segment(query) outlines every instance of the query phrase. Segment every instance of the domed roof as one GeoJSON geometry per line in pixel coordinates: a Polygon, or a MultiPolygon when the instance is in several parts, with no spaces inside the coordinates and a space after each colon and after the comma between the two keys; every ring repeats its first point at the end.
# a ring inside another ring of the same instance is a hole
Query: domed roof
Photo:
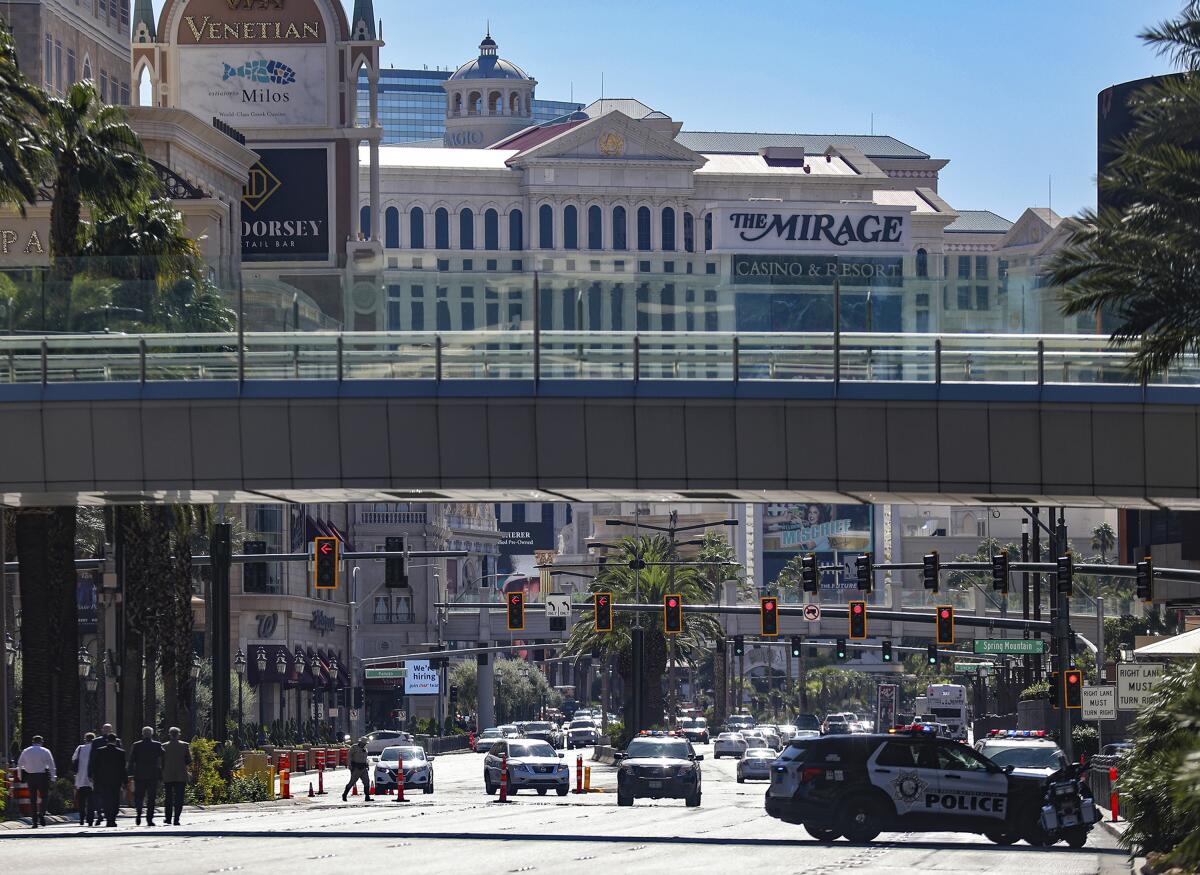
{"type": "Polygon", "coordinates": [[[502,79],[524,80],[532,78],[518,66],[498,56],[498,45],[491,37],[489,32],[479,45],[480,53],[479,57],[464,64],[450,77],[451,80],[470,79],[479,79],[483,80],[502,79]]]}

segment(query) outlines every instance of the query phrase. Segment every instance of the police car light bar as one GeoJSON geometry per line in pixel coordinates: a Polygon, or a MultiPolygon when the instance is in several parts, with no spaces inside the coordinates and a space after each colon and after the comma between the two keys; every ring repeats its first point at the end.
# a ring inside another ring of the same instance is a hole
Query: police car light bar
{"type": "Polygon", "coordinates": [[[992,729],[987,736],[991,737],[1024,738],[1046,738],[1048,733],[1044,730],[1016,730],[1010,729],[1006,730],[1000,729],[992,729]]]}
{"type": "Polygon", "coordinates": [[[936,727],[928,724],[911,724],[895,727],[889,730],[890,734],[907,733],[915,734],[928,733],[936,733],[936,727]]]}

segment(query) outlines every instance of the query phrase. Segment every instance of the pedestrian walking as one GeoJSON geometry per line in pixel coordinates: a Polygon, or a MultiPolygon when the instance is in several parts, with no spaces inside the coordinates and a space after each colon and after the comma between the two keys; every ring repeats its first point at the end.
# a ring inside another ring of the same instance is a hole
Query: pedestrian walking
{"type": "Polygon", "coordinates": [[[30,794],[32,821],[32,827],[45,826],[45,808],[51,781],[57,778],[55,762],[52,753],[43,746],[43,737],[35,734],[31,741],[31,745],[23,750],[18,757],[18,768],[21,778],[27,785],[30,794]]]}
{"type": "Polygon", "coordinates": [[[365,736],[359,738],[358,742],[351,747],[349,754],[349,763],[351,775],[350,780],[344,789],[342,799],[346,802],[349,793],[356,783],[361,780],[364,790],[364,801],[368,802],[373,801],[370,795],[369,772],[369,764],[366,747],[367,740],[365,736]]]}
{"type": "Polygon", "coordinates": [[[100,731],[92,742],[91,753],[88,762],[88,776],[92,783],[93,789],[92,798],[94,822],[95,826],[101,826],[103,819],[103,805],[100,793],[98,791],[93,771],[96,752],[109,744],[109,736],[114,737],[117,747],[122,747],[122,743],[119,737],[115,736],[112,724],[106,723],[100,727],[100,731]]]}
{"type": "Polygon", "coordinates": [[[169,740],[163,744],[163,757],[162,778],[165,790],[164,812],[167,825],[179,825],[191,760],[190,745],[180,738],[181,732],[178,727],[170,727],[169,732],[169,740]]]}
{"type": "Polygon", "coordinates": [[[116,827],[120,803],[120,794],[125,784],[127,772],[126,755],[117,736],[110,732],[104,739],[102,745],[92,751],[89,766],[95,790],[107,827],[116,827]]]}
{"type": "Polygon", "coordinates": [[[142,728],[142,738],[131,746],[129,754],[129,774],[134,781],[135,810],[136,814],[135,825],[141,825],[143,810],[145,808],[147,826],[154,826],[154,815],[158,785],[161,780],[163,764],[163,745],[153,737],[154,731],[152,727],[147,726],[142,728]]]}
{"type": "Polygon", "coordinates": [[[72,766],[75,772],[76,801],[79,814],[79,822],[81,826],[86,822],[88,826],[92,826],[95,819],[95,805],[92,797],[94,786],[93,781],[89,775],[89,765],[95,733],[86,732],[83,743],[77,746],[72,757],[72,766]]]}

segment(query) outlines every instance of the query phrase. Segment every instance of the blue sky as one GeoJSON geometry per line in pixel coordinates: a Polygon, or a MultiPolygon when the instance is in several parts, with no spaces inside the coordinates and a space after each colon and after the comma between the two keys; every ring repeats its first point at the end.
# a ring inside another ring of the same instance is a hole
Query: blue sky
{"type": "Polygon", "coordinates": [[[489,16],[502,56],[519,64],[538,80],[541,98],[589,100],[599,97],[603,72],[606,97],[636,97],[696,130],[723,130],[864,133],[887,133],[952,163],[942,173],[940,192],[954,207],[992,209],[1013,220],[1027,206],[1045,206],[1052,177],[1054,210],[1067,215],[1094,202],[1096,92],[1111,84],[1168,70],[1167,63],[1142,46],[1135,34],[1146,25],[1177,14],[1183,0],[859,0],[855,2],[710,2],[706,0],[489,3],[459,0],[450,13],[444,3],[375,0],[376,14],[384,21],[384,64],[398,67],[455,66],[473,57],[489,16]]]}

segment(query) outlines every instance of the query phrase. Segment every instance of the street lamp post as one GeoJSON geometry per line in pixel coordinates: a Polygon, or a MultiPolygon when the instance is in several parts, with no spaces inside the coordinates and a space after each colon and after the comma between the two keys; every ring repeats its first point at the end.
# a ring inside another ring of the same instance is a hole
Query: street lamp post
{"type": "Polygon", "coordinates": [[[92,661],[86,645],[81,645],[78,652],[78,673],[80,681],[81,692],[87,689],[87,685],[86,681],[92,671],[92,661]]]}
{"type": "Polygon", "coordinates": [[[246,669],[246,657],[240,647],[235,654],[234,665],[238,680],[238,735],[239,745],[244,744],[243,738],[244,726],[243,695],[243,685],[246,669]]]}
{"type": "Polygon", "coordinates": [[[298,732],[303,732],[303,712],[302,689],[300,685],[301,680],[308,668],[307,661],[300,645],[296,645],[293,662],[297,677],[296,694],[295,700],[296,708],[296,719],[298,726],[298,732]]]}
{"type": "MultiPolygon", "coordinates": [[[[5,737],[0,742],[0,761],[5,761],[9,756],[10,733],[9,704],[10,692],[13,686],[13,677],[16,653],[16,646],[10,633],[5,632],[4,639],[4,669],[6,682],[4,700],[0,705],[4,711],[2,723],[5,737]]],[[[0,580],[4,576],[0,575],[0,580]]]]}
{"type": "Polygon", "coordinates": [[[196,714],[197,696],[197,689],[201,666],[201,661],[198,655],[194,655],[191,670],[191,690],[192,696],[191,709],[192,735],[195,736],[198,723],[196,714]]]}
{"type": "Polygon", "coordinates": [[[264,681],[264,677],[267,666],[266,650],[262,647],[258,647],[256,651],[255,663],[258,671],[258,688],[257,692],[258,702],[258,722],[259,728],[257,740],[257,744],[261,747],[265,740],[263,736],[264,710],[264,698],[263,693],[264,681]]]}
{"type": "Polygon", "coordinates": [[[281,650],[276,657],[276,669],[279,676],[279,708],[278,712],[281,729],[285,719],[285,706],[286,704],[284,683],[287,676],[288,668],[288,660],[284,650],[281,650]]]}
{"type": "MultiPolygon", "coordinates": [[[[338,707],[338,700],[337,687],[340,669],[336,656],[332,656],[328,667],[331,683],[331,696],[335,707],[338,707]]],[[[336,741],[338,733],[337,731],[338,715],[336,714],[330,718],[331,727],[336,741]]]]}
{"type": "Polygon", "coordinates": [[[318,685],[320,676],[321,666],[321,661],[319,656],[315,652],[309,662],[309,667],[314,683],[310,703],[310,719],[314,725],[314,732],[319,725],[319,706],[318,701],[320,697],[320,693],[318,685]]]}

